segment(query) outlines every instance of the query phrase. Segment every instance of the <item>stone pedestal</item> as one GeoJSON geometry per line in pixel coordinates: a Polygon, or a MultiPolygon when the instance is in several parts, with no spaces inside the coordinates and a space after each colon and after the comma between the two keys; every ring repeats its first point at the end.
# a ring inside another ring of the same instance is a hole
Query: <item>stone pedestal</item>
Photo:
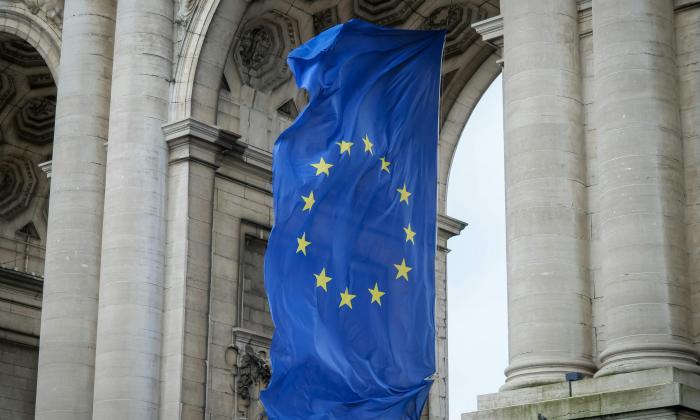
{"type": "Polygon", "coordinates": [[[700,419],[700,375],[673,368],[658,368],[649,370],[613,375],[601,378],[590,378],[574,382],[553,384],[480,396],[478,402],[478,412],[462,414],[462,420],[567,419],[652,419],[656,420],[687,419],[700,419]]]}

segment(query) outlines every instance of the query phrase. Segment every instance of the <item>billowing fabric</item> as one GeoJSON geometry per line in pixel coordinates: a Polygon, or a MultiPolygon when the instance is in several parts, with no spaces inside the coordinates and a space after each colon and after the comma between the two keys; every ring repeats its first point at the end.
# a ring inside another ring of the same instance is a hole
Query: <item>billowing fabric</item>
{"type": "Polygon", "coordinates": [[[354,20],[332,28],[291,52],[287,60],[299,86],[309,91],[310,103],[289,129],[281,134],[274,147],[273,182],[275,221],[265,259],[265,282],[275,329],[271,350],[272,378],[262,400],[270,419],[419,419],[435,373],[434,264],[436,241],[436,207],[438,116],[441,56],[445,32],[390,29],[354,20]]]}

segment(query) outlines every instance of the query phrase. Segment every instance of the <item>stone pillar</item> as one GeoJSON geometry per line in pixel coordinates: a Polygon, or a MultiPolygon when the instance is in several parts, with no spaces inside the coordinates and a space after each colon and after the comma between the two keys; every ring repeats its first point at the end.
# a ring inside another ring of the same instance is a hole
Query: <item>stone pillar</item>
{"type": "Polygon", "coordinates": [[[159,409],[164,270],[165,266],[165,218],[167,150],[161,126],[166,122],[171,74],[173,42],[173,2],[168,0],[118,0],[114,54],[114,75],[112,88],[103,229],[101,277],[97,337],[93,419],[156,419],[159,409]]]}
{"type": "Polygon", "coordinates": [[[169,159],[167,213],[167,264],[165,288],[165,300],[161,381],[160,420],[194,419],[210,418],[210,413],[205,413],[207,392],[209,340],[210,283],[212,266],[212,222],[215,194],[215,176],[222,153],[231,151],[242,152],[242,146],[237,143],[239,136],[191,119],[187,119],[166,125],[163,129],[169,148],[169,159]]]}
{"type": "Polygon", "coordinates": [[[595,116],[598,135],[600,169],[602,274],[607,347],[600,355],[601,368],[597,376],[665,366],[675,366],[696,371],[697,355],[690,344],[689,333],[690,317],[684,218],[683,149],[680,134],[673,1],[631,0],[593,1],[593,19],[595,83],[595,116]]]}
{"type": "Polygon", "coordinates": [[[691,296],[691,308],[693,312],[693,329],[691,335],[696,350],[700,351],[700,206],[696,203],[700,203],[700,73],[698,65],[700,54],[700,8],[694,7],[675,14],[677,59],[679,77],[680,105],[680,114],[684,147],[685,186],[686,198],[686,229],[689,258],[689,273],[691,296]]]}
{"type": "Polygon", "coordinates": [[[593,375],[590,287],[588,273],[588,241],[584,146],[582,136],[582,108],[577,5],[575,0],[505,0],[501,2],[504,19],[504,101],[509,335],[509,364],[504,390],[562,381],[566,372],[575,371],[593,375]]]}
{"type": "Polygon", "coordinates": [[[92,408],[102,224],[105,172],[105,143],[107,139],[113,48],[115,0],[67,0],[65,4],[58,86],[46,255],[37,386],[36,419],[91,419],[92,408]]]}

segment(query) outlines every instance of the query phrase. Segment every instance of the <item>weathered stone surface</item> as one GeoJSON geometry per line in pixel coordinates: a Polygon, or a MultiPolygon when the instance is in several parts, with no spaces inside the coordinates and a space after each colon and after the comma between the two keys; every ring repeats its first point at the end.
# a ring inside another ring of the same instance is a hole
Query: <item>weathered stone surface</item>
{"type": "Polygon", "coordinates": [[[286,60],[288,53],[300,43],[298,32],[298,25],[296,20],[277,10],[271,10],[246,22],[240,32],[239,38],[233,48],[233,55],[238,67],[241,79],[247,84],[257,89],[264,90],[271,90],[288,80],[291,76],[286,60]]]}
{"type": "Polygon", "coordinates": [[[690,308],[683,198],[683,144],[680,137],[679,106],[673,7],[672,2],[639,1],[593,2],[593,27],[595,86],[595,116],[599,155],[601,239],[602,250],[601,269],[606,347],[600,354],[601,368],[596,374],[600,375],[673,365],[700,372],[697,354],[690,344],[690,308]]]}
{"type": "Polygon", "coordinates": [[[592,349],[590,287],[586,267],[587,236],[582,119],[576,1],[508,1],[503,3],[505,47],[504,92],[507,243],[508,250],[509,366],[506,370],[507,378],[503,390],[561,381],[566,371],[577,371],[591,376],[595,371],[592,349]]]}
{"type": "MultiPolygon", "coordinates": [[[[295,88],[284,59],[289,50],[331,25],[356,16],[381,24],[447,30],[443,84],[443,122],[440,143],[440,210],[444,212],[450,162],[465,121],[484,90],[500,70],[498,60],[505,45],[506,142],[511,330],[511,360],[507,387],[526,387],[480,399],[481,418],[507,418],[599,416],[636,410],[641,418],[697,418],[698,378],[679,371],[636,371],[661,364],[694,366],[700,322],[698,268],[698,94],[698,3],[690,0],[660,1],[579,2],[554,0],[504,2],[505,24],[498,17],[478,26],[488,44],[478,40],[470,24],[497,13],[499,1],[347,0],[340,2],[218,2],[201,0],[120,2],[123,24],[113,31],[115,1],[68,0],[62,33],[63,2],[55,0],[0,1],[0,61],[0,112],[2,116],[0,160],[14,156],[29,163],[36,185],[28,196],[14,165],[1,165],[0,208],[15,209],[0,224],[0,257],[21,270],[43,272],[43,241],[46,235],[48,180],[36,177],[36,164],[53,159],[51,204],[36,418],[226,418],[261,414],[253,401],[265,377],[261,353],[272,330],[261,279],[262,253],[272,220],[270,167],[273,141],[309,100],[295,88]],[[160,126],[195,116],[203,120],[199,134],[233,131],[242,136],[232,144],[167,150],[160,126]],[[562,380],[564,370],[596,372],[601,376],[625,369],[632,373],[575,382],[570,399],[566,383],[528,387],[540,383],[562,380]],[[101,310],[97,373],[93,370],[99,284],[101,310]],[[107,126],[110,134],[107,192],[104,179],[107,126]],[[59,76],[59,92],[55,92],[50,71],[59,76]],[[58,40],[62,36],[62,62],[58,68],[58,40]],[[112,42],[119,60],[111,62],[112,42]]],[[[446,240],[461,226],[441,216],[436,271],[437,374],[425,418],[447,418],[446,240]]],[[[31,310],[3,311],[2,340],[35,340],[39,330],[36,302],[31,310]]]]}
{"type": "Polygon", "coordinates": [[[462,420],[481,419],[537,419],[539,414],[549,419],[593,419],[614,418],[618,419],[700,418],[700,376],[695,374],[672,368],[660,368],[656,369],[613,375],[601,378],[590,378],[571,383],[571,389],[567,383],[546,385],[488,395],[479,396],[479,411],[462,415],[462,420]]]}

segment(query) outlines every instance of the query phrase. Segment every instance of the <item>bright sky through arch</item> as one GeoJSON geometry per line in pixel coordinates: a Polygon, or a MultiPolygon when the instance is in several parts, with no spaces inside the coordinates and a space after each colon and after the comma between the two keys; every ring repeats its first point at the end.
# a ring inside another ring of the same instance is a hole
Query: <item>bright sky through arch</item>
{"type": "Polygon", "coordinates": [[[470,224],[461,235],[450,240],[447,246],[452,250],[448,255],[448,333],[449,399],[450,420],[459,420],[462,413],[476,410],[476,395],[496,392],[504,382],[503,370],[507,367],[507,326],[505,225],[502,80],[500,75],[492,84],[478,103],[461,136],[452,164],[448,187],[447,214],[470,224]]]}

